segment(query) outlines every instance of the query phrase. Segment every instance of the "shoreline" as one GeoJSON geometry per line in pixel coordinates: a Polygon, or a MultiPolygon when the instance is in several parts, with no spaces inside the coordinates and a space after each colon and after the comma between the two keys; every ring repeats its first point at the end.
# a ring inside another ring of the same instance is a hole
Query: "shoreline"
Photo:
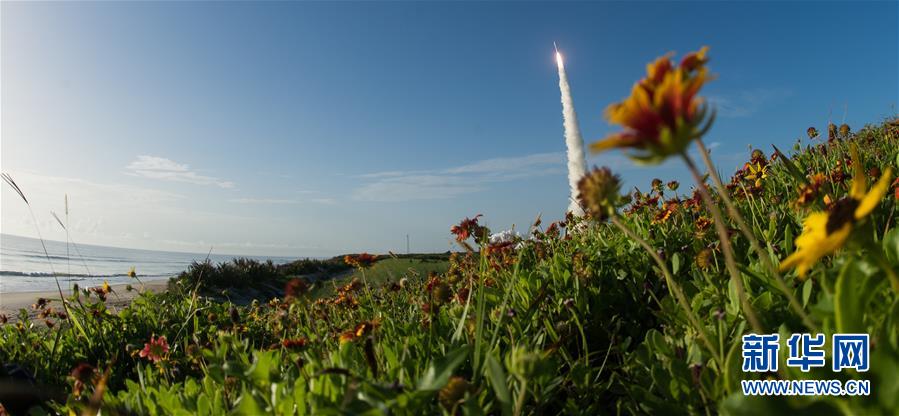
{"type": "MultiPolygon", "coordinates": [[[[39,312],[31,307],[39,297],[51,300],[51,306],[60,307],[61,303],[58,290],[44,290],[40,291],[16,292],[0,293],[0,314],[5,314],[11,323],[18,320],[19,310],[24,309],[28,311],[28,316],[33,319],[39,312]]],[[[127,284],[122,283],[110,285],[114,293],[107,297],[107,305],[111,308],[121,308],[130,304],[132,300],[144,291],[159,293],[167,290],[168,280],[153,280],[144,283],[143,287],[138,283],[131,284],[133,291],[126,291],[127,284]]],[[[63,291],[64,296],[69,297],[72,292],[71,288],[63,291]]]]}

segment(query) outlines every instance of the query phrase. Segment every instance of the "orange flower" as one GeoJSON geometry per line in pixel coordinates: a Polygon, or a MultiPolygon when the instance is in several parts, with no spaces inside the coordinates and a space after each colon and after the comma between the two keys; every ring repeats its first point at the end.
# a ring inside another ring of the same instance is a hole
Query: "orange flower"
{"type": "Polygon", "coordinates": [[[139,356],[154,362],[158,362],[164,360],[165,355],[169,352],[169,346],[165,336],[161,336],[157,338],[151,337],[150,342],[146,343],[144,348],[140,351],[139,356]]]}
{"type": "Polygon", "coordinates": [[[487,233],[486,228],[478,224],[478,218],[482,216],[482,214],[478,214],[472,218],[466,218],[461,221],[460,224],[452,226],[450,232],[456,236],[456,240],[461,243],[473,236],[477,239],[482,237],[487,233]]]}
{"type": "Polygon", "coordinates": [[[679,205],[679,201],[675,200],[670,200],[665,202],[661,210],[657,212],[652,222],[653,224],[657,224],[666,222],[677,209],[679,205]]]}
{"type": "Polygon", "coordinates": [[[285,299],[288,300],[295,299],[299,298],[308,292],[309,287],[303,279],[297,278],[289,280],[285,286],[285,299]]]}
{"type": "Polygon", "coordinates": [[[595,154],[614,148],[630,148],[640,150],[635,154],[628,155],[634,160],[645,163],[658,163],[669,156],[682,153],[691,141],[702,136],[711,125],[712,117],[708,117],[707,107],[697,93],[710,78],[706,68],[708,46],[686,55],[679,66],[675,67],[670,58],[672,54],[663,56],[647,66],[647,76],[633,86],[631,94],[621,102],[610,105],[604,113],[609,123],[621,125],[625,129],[592,144],[591,149],[595,154]]]}
{"type": "Polygon", "coordinates": [[[295,339],[286,339],[282,340],[282,346],[286,349],[300,349],[304,348],[307,344],[308,340],[302,337],[295,339]]]}
{"type": "Polygon", "coordinates": [[[345,263],[354,267],[359,268],[366,268],[371,266],[378,259],[374,256],[368,253],[362,253],[357,255],[346,255],[344,258],[345,263]]]}

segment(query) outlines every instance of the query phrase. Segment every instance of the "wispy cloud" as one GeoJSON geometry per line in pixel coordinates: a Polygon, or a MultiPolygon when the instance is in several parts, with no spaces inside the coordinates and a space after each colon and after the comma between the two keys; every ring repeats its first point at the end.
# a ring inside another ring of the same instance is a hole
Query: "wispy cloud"
{"type": "Polygon", "coordinates": [[[230,202],[244,204],[299,204],[304,202],[298,199],[288,199],[266,198],[238,198],[229,200],[230,202]]]}
{"type": "Polygon", "coordinates": [[[364,174],[358,177],[372,181],[353,191],[353,198],[357,200],[384,202],[395,202],[415,200],[425,200],[453,198],[465,194],[487,190],[490,183],[510,181],[530,177],[557,174],[564,174],[565,156],[563,152],[552,152],[513,157],[491,158],[459,166],[435,170],[403,171],[389,171],[364,174]]]}
{"type": "Polygon", "coordinates": [[[708,97],[708,101],[716,110],[718,116],[734,118],[747,117],[751,116],[755,114],[766,106],[774,102],[788,98],[793,94],[791,90],[779,88],[759,88],[757,89],[742,91],[733,94],[719,95],[713,95],[708,97]]]}
{"type": "Polygon", "coordinates": [[[144,155],[139,155],[136,160],[131,162],[127,167],[131,174],[147,178],[188,183],[199,185],[213,185],[222,188],[234,188],[233,182],[227,181],[214,177],[201,175],[190,169],[189,165],[185,164],[181,164],[166,158],[144,155]]]}
{"type": "Polygon", "coordinates": [[[288,205],[309,203],[324,204],[333,204],[337,201],[331,198],[317,197],[315,198],[304,199],[292,198],[238,198],[229,200],[229,202],[243,204],[275,205],[288,205]]]}
{"type": "Polygon", "coordinates": [[[517,157],[493,158],[479,161],[469,164],[444,170],[443,173],[454,174],[468,174],[475,173],[482,174],[501,175],[513,172],[522,172],[531,168],[556,164],[561,165],[565,163],[565,154],[561,152],[535,154],[517,157]]]}

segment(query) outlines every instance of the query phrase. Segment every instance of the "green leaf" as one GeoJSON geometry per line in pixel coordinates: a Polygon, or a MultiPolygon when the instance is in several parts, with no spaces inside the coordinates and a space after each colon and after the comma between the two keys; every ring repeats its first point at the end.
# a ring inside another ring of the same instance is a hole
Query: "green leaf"
{"type": "Polygon", "coordinates": [[[274,356],[276,352],[274,351],[268,351],[264,352],[255,352],[255,359],[252,365],[247,371],[245,375],[250,376],[257,385],[262,389],[268,388],[270,382],[272,370],[275,366],[276,360],[274,356]]]}
{"type": "Polygon", "coordinates": [[[672,274],[676,275],[680,269],[681,261],[680,257],[678,253],[674,253],[672,257],[672,274]]]}
{"type": "Polygon", "coordinates": [[[875,291],[871,285],[877,282],[870,280],[879,270],[865,261],[849,260],[843,267],[836,282],[834,290],[834,311],[836,323],[836,332],[847,333],[866,333],[864,320],[865,310],[875,291]]]}
{"type": "Polygon", "coordinates": [[[802,301],[803,307],[807,306],[809,300],[811,295],[813,286],[812,279],[807,279],[803,285],[802,292],[802,301]]]}
{"type": "Polygon", "coordinates": [[[506,380],[506,375],[500,363],[491,355],[486,356],[486,374],[493,388],[497,398],[502,407],[502,411],[504,415],[508,415],[512,414],[512,401],[506,380]]]}
{"type": "Polygon", "coordinates": [[[239,404],[233,411],[234,414],[243,415],[259,415],[266,414],[261,404],[256,399],[251,392],[244,388],[239,400],[239,404]]]}
{"type": "Polygon", "coordinates": [[[440,389],[447,383],[453,372],[465,359],[469,350],[468,346],[462,346],[450,352],[440,360],[431,363],[425,373],[419,381],[418,386],[418,390],[429,391],[435,391],[440,389]]]}
{"type": "Polygon", "coordinates": [[[772,147],[783,157],[777,158],[782,162],[786,168],[789,174],[799,181],[803,184],[808,184],[807,180],[805,176],[800,169],[796,167],[790,159],[788,155],[779,150],[776,146],[772,145],[772,147]]]}
{"type": "Polygon", "coordinates": [[[889,261],[894,265],[899,262],[899,228],[894,228],[884,235],[882,243],[884,253],[889,261]]]}

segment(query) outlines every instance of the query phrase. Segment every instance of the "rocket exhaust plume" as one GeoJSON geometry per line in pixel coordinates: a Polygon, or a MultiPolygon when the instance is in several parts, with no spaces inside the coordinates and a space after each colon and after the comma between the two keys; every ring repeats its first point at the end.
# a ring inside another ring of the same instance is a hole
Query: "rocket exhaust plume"
{"type": "Polygon", "coordinates": [[[568,210],[574,215],[579,217],[585,214],[579,203],[578,194],[578,182],[585,175],[586,167],[583,142],[574,106],[570,88],[564,66],[562,56],[556,47],[556,60],[558,68],[559,82],[563,112],[563,121],[567,152],[568,179],[570,187],[570,202],[568,210]]]}

